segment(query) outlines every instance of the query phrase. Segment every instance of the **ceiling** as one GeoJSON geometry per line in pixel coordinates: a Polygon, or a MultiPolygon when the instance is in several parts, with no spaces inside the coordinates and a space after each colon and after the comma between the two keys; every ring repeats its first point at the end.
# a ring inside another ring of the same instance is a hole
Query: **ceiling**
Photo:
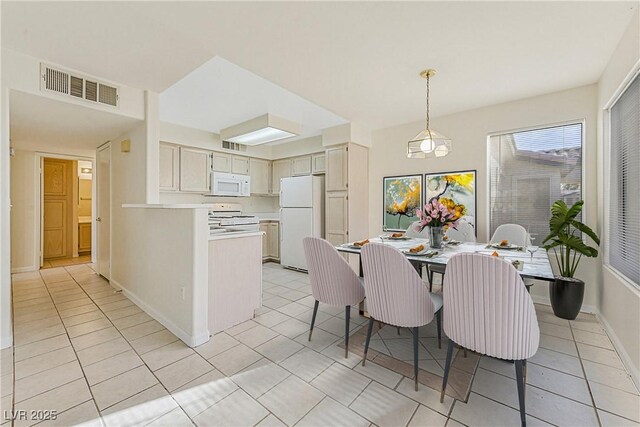
{"type": "Polygon", "coordinates": [[[160,119],[163,121],[218,133],[225,128],[262,115],[266,112],[300,124],[301,131],[298,137],[281,140],[272,144],[318,135],[324,129],[348,122],[333,113],[254,74],[220,57],[214,57],[160,94],[160,119]]]}
{"type": "Polygon", "coordinates": [[[107,141],[117,137],[141,121],[131,118],[70,103],[16,91],[12,91],[10,97],[10,126],[11,144],[16,149],[53,152],[94,152],[97,147],[107,141]]]}
{"type": "MultiPolygon", "coordinates": [[[[161,92],[217,55],[345,119],[375,130],[420,119],[424,116],[424,85],[417,72],[428,67],[437,68],[438,74],[432,81],[432,116],[437,116],[593,83],[597,81],[638,5],[637,0],[624,2],[611,1],[431,2],[41,2],[2,2],[2,46],[93,75],[138,88],[161,92]]],[[[218,105],[234,106],[239,92],[226,90],[218,105]]],[[[195,88],[191,95],[195,103],[202,94],[195,88]]]]}

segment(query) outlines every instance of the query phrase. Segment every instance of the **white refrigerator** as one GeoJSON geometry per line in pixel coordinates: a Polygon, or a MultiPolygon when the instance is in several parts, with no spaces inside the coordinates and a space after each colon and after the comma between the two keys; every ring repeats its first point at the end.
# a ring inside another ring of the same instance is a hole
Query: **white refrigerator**
{"type": "Polygon", "coordinates": [[[301,176],[297,177],[282,178],[280,188],[280,251],[281,265],[288,268],[307,270],[307,265],[303,245],[303,238],[308,236],[324,238],[324,176],[301,176]]]}

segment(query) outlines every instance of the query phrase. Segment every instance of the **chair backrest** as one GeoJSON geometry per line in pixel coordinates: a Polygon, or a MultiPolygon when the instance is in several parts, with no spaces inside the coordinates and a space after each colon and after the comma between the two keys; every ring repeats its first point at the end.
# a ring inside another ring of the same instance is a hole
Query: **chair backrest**
{"type": "Polygon", "coordinates": [[[516,224],[501,224],[494,232],[490,242],[493,243],[499,243],[503,240],[507,240],[511,244],[524,247],[530,245],[530,241],[529,236],[526,230],[523,226],[516,224]]]}
{"type": "Polygon", "coordinates": [[[374,319],[391,325],[403,327],[416,327],[430,323],[434,316],[435,308],[428,291],[415,269],[401,252],[389,245],[370,243],[363,247],[361,253],[365,284],[365,292],[367,299],[367,310],[374,319]]]}
{"type": "Polygon", "coordinates": [[[456,228],[450,227],[447,229],[446,234],[449,239],[458,241],[463,242],[469,242],[476,243],[476,238],[474,229],[472,225],[466,221],[460,220],[456,228]]]}
{"type": "Polygon", "coordinates": [[[539,343],[539,329],[534,306],[530,296],[516,269],[506,260],[478,253],[464,253],[455,255],[449,260],[444,278],[443,293],[444,327],[447,336],[456,343],[471,350],[494,357],[511,360],[521,360],[529,358],[536,353],[539,343]]]}
{"type": "Polygon", "coordinates": [[[323,239],[314,237],[304,237],[303,243],[307,264],[312,294],[315,299],[324,303],[337,306],[356,305],[364,299],[364,289],[358,276],[330,242],[323,239]]]}
{"type": "Polygon", "coordinates": [[[428,235],[429,231],[428,227],[426,227],[421,231],[417,231],[416,228],[420,225],[420,221],[415,221],[408,227],[405,233],[406,238],[407,237],[428,239],[429,237],[428,235]]]}

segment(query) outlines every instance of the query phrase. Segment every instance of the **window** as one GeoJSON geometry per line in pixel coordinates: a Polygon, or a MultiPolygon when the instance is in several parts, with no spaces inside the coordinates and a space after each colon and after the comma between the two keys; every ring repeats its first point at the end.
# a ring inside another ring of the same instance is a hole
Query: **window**
{"type": "Polygon", "coordinates": [[[490,210],[490,229],[491,235],[500,224],[514,223],[521,225],[530,232],[535,239],[534,244],[540,245],[549,232],[550,206],[560,198],[570,205],[582,199],[582,153],[583,127],[581,122],[489,136],[490,210]]]}
{"type": "Polygon", "coordinates": [[[638,286],[640,279],[640,76],[635,78],[610,109],[610,159],[608,219],[608,260],[610,265],[638,286]]]}

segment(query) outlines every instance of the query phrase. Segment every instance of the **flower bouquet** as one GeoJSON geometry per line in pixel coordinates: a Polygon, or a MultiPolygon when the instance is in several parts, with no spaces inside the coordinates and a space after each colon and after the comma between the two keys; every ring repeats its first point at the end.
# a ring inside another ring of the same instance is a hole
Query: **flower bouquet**
{"type": "Polygon", "coordinates": [[[443,239],[443,233],[444,227],[452,227],[455,229],[459,220],[464,214],[464,206],[451,203],[450,199],[440,199],[434,198],[425,204],[423,208],[416,211],[416,214],[419,219],[419,223],[416,228],[416,231],[421,232],[425,227],[429,227],[430,235],[430,247],[437,249],[441,247],[443,239]]]}

